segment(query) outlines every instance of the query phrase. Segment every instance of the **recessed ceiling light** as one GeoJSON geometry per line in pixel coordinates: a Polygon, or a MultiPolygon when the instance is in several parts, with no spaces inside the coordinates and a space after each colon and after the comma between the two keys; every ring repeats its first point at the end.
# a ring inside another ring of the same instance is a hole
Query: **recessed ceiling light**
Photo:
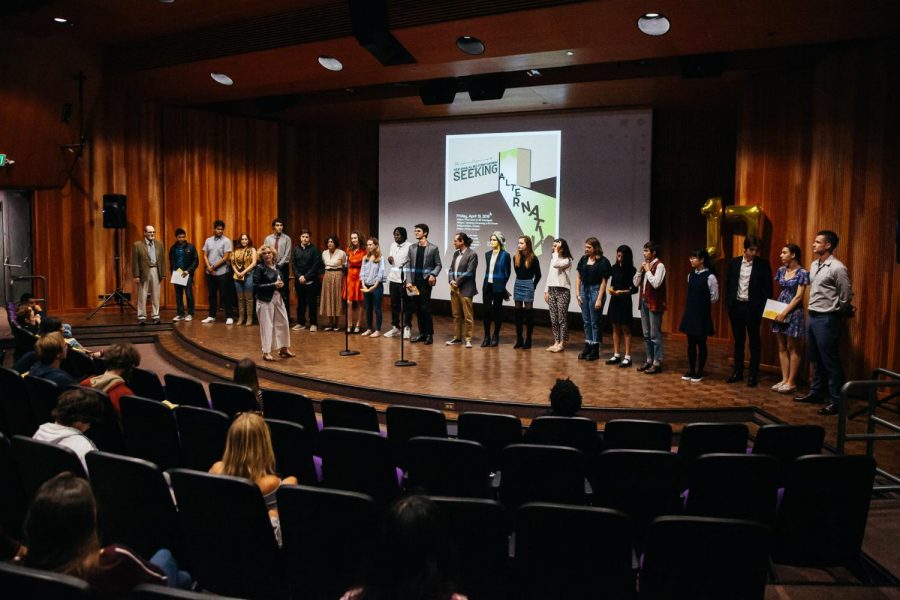
{"type": "Polygon", "coordinates": [[[456,39],[456,44],[457,48],[464,53],[471,55],[480,55],[484,53],[485,49],[484,43],[480,40],[471,36],[462,36],[456,39]]]}
{"type": "Polygon", "coordinates": [[[669,30],[671,25],[667,17],[659,13],[647,13],[639,17],[637,24],[640,31],[647,35],[654,36],[660,36],[666,34],[669,30]]]}
{"type": "Polygon", "coordinates": [[[336,72],[341,71],[343,68],[341,61],[336,58],[329,56],[323,56],[318,56],[318,61],[321,66],[328,70],[336,72]]]}
{"type": "Polygon", "coordinates": [[[566,55],[571,57],[575,55],[574,51],[566,51],[566,55]]]}
{"type": "Polygon", "coordinates": [[[54,16],[53,21],[59,24],[64,24],[68,23],[68,19],[67,19],[63,17],[55,17],[54,16]]]}
{"type": "Polygon", "coordinates": [[[212,72],[211,71],[210,75],[213,80],[220,84],[229,86],[234,84],[233,79],[224,73],[212,72]]]}

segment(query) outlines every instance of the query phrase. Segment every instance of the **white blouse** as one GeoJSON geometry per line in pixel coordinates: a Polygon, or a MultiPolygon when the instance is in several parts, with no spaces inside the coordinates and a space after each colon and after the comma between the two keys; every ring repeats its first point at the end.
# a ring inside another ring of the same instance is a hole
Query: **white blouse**
{"type": "Polygon", "coordinates": [[[572,258],[561,258],[554,252],[551,258],[549,272],[546,281],[545,291],[549,291],[549,288],[556,287],[571,289],[571,284],[569,274],[572,264],[572,258]]]}

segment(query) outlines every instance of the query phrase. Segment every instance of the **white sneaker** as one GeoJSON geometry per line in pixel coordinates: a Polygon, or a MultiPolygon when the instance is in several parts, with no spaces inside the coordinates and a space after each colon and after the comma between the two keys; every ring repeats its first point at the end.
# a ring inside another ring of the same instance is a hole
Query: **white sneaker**
{"type": "Polygon", "coordinates": [[[205,318],[200,322],[205,323],[212,323],[216,321],[215,317],[210,316],[205,318]]]}
{"type": "Polygon", "coordinates": [[[411,338],[411,331],[409,327],[405,327],[404,330],[403,334],[403,338],[407,340],[411,338]]]}
{"type": "Polygon", "coordinates": [[[376,330],[371,334],[370,338],[374,338],[381,337],[381,335],[380,331],[376,330]]]}
{"type": "Polygon", "coordinates": [[[225,324],[228,325],[233,325],[234,321],[233,318],[228,317],[225,324]]]}
{"type": "Polygon", "coordinates": [[[384,334],[384,337],[391,338],[398,336],[400,332],[399,328],[395,327],[392,327],[389,331],[384,334]]]}
{"type": "Polygon", "coordinates": [[[473,347],[471,342],[470,340],[466,340],[465,344],[465,348],[471,348],[473,347]]]}
{"type": "Polygon", "coordinates": [[[770,389],[774,391],[780,391],[783,386],[783,382],[779,381],[779,382],[773,385],[770,389]]]}
{"type": "Polygon", "coordinates": [[[172,318],[172,320],[173,322],[182,321],[184,317],[177,315],[172,318]]]}
{"type": "Polygon", "coordinates": [[[317,326],[315,325],[310,325],[309,330],[311,332],[316,332],[317,330],[317,326]]]}
{"type": "Polygon", "coordinates": [[[307,328],[303,325],[298,324],[292,327],[293,332],[294,331],[300,331],[305,329],[307,328]]]}
{"type": "Polygon", "coordinates": [[[372,334],[372,330],[368,329],[359,335],[361,335],[361,337],[366,337],[372,334]]]}
{"type": "Polygon", "coordinates": [[[193,320],[193,316],[192,315],[188,315],[183,319],[186,321],[191,321],[193,320]]]}

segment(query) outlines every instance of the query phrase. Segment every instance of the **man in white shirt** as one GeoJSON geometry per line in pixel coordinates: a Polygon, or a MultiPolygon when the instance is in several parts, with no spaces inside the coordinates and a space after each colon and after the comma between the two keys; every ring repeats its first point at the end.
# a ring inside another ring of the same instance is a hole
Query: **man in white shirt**
{"type": "Polygon", "coordinates": [[[726,383],[735,383],[743,380],[745,340],[749,340],[750,356],[747,386],[754,388],[757,384],[757,376],[761,355],[760,327],[766,302],[772,296],[773,286],[772,270],[769,262],[760,256],[761,240],[755,236],[747,236],[744,241],[744,251],[742,256],[733,258],[729,262],[726,284],[726,303],[734,339],[734,367],[731,375],[726,379],[726,383]]]}
{"type": "Polygon", "coordinates": [[[230,264],[230,259],[233,248],[231,240],[224,235],[225,223],[221,220],[215,220],[214,225],[214,235],[206,239],[202,250],[204,256],[209,304],[209,316],[203,319],[202,323],[215,323],[219,299],[226,316],[226,325],[233,325],[235,291],[230,264]]]}
{"type": "Polygon", "coordinates": [[[391,319],[392,329],[383,336],[386,337],[395,337],[400,334],[400,322],[401,308],[404,308],[404,333],[405,339],[410,339],[409,318],[412,312],[408,309],[410,304],[404,297],[403,273],[409,259],[409,248],[411,244],[407,238],[407,230],[403,227],[396,227],[393,232],[394,241],[390,244],[388,262],[390,271],[388,279],[391,304],[391,319]]]}

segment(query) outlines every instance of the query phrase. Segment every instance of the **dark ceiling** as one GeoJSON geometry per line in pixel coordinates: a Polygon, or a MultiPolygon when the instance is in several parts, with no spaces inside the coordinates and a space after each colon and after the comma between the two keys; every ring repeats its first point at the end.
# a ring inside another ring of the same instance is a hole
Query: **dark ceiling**
{"type": "Polygon", "coordinates": [[[302,122],[329,119],[385,120],[638,104],[722,103],[733,98],[747,72],[813,62],[831,46],[899,34],[900,0],[605,0],[591,1],[521,0],[441,1],[391,0],[379,15],[380,0],[174,0],[6,0],[0,12],[2,25],[38,36],[71,36],[81,43],[101,47],[107,79],[170,104],[206,106],[233,113],[302,122]],[[394,40],[415,62],[385,66],[354,37],[354,15],[358,26],[382,42],[394,40]],[[646,36],[635,26],[639,16],[650,11],[664,14],[672,22],[671,32],[659,37],[646,36]],[[418,94],[427,82],[458,92],[453,103],[425,106],[418,94]],[[456,39],[464,34],[481,39],[487,50],[480,56],[465,55],[456,46],[456,39]],[[472,101],[466,91],[503,88],[503,99],[472,101]],[[344,70],[330,73],[317,64],[320,54],[340,58],[344,70]],[[223,72],[234,79],[234,86],[225,87],[210,79],[210,72],[223,72]],[[56,15],[70,19],[71,25],[54,24],[56,15]],[[526,76],[529,69],[538,69],[541,76],[526,76]]]}

